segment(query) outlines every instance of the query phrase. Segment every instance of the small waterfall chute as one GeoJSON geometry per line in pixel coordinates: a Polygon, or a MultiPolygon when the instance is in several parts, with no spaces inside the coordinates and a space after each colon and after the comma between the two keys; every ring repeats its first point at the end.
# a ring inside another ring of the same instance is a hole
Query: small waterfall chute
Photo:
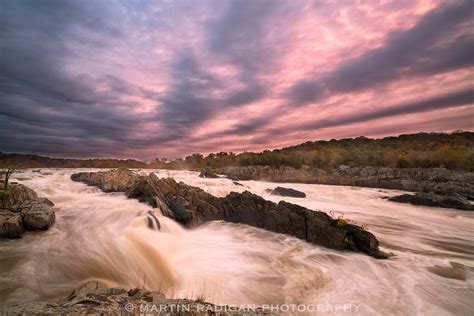
{"type": "Polygon", "coordinates": [[[156,230],[160,231],[161,229],[161,225],[158,219],[155,215],[152,210],[149,210],[147,213],[147,227],[153,230],[156,230]]]}

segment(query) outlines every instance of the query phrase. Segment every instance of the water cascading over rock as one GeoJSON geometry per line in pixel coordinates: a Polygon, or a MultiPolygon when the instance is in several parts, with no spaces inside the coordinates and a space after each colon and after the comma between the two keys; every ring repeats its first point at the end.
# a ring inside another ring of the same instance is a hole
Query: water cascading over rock
{"type": "Polygon", "coordinates": [[[362,252],[376,258],[386,258],[389,256],[379,250],[379,242],[373,234],[356,225],[350,224],[342,225],[335,219],[323,212],[310,210],[304,207],[283,201],[275,204],[247,191],[240,193],[232,192],[225,197],[219,198],[212,195],[199,188],[187,185],[169,178],[160,180],[153,172],[146,176],[135,175],[131,171],[121,170],[116,171],[80,173],[71,175],[71,179],[93,185],[107,191],[112,188],[116,191],[123,191],[127,196],[149,204],[160,209],[163,215],[173,219],[187,227],[194,227],[208,221],[222,220],[234,223],[239,223],[268,230],[277,233],[288,234],[315,244],[338,250],[349,250],[362,252]]]}

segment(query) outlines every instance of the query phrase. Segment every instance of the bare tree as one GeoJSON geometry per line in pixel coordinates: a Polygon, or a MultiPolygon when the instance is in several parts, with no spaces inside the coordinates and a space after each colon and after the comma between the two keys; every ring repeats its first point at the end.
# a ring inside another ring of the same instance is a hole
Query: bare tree
{"type": "Polygon", "coordinates": [[[4,188],[2,188],[6,191],[8,188],[8,184],[10,176],[18,169],[15,167],[8,167],[4,169],[2,173],[4,176],[4,188]]]}

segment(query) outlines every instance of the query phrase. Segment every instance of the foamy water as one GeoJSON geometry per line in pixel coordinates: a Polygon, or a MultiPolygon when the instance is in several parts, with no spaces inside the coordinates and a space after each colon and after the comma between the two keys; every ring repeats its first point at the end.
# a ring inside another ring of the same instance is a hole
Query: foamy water
{"type": "MultiPolygon", "coordinates": [[[[295,238],[245,226],[219,222],[213,222],[192,230],[185,229],[171,219],[159,215],[162,229],[159,233],[145,227],[145,214],[150,207],[117,193],[104,193],[97,189],[69,180],[73,169],[51,170],[43,169],[41,174],[30,171],[15,175],[18,181],[27,185],[54,202],[56,207],[56,224],[47,232],[27,233],[22,240],[0,241],[0,302],[11,303],[49,298],[68,293],[86,280],[99,279],[111,285],[129,288],[142,287],[163,292],[169,297],[202,297],[216,304],[360,304],[359,314],[470,314],[474,309],[474,216],[471,212],[399,204],[381,199],[401,192],[375,189],[303,184],[282,184],[306,192],[306,199],[284,198],[286,201],[344,216],[360,224],[366,224],[380,241],[382,250],[394,253],[395,257],[388,260],[377,260],[362,254],[335,251],[309,244],[295,238]]],[[[248,190],[277,203],[281,198],[266,194],[264,189],[273,188],[279,184],[256,181],[241,181],[241,187],[226,179],[201,179],[196,172],[156,170],[158,177],[169,177],[199,187],[216,196],[224,196],[230,192],[248,190]]]]}

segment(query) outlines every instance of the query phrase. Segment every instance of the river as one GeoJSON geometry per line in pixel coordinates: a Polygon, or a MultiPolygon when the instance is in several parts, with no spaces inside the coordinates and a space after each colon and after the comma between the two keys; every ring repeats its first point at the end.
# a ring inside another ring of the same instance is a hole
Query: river
{"type": "MultiPolygon", "coordinates": [[[[192,230],[185,229],[171,219],[160,216],[161,231],[152,231],[145,226],[145,214],[149,206],[127,198],[121,193],[104,193],[97,189],[70,180],[70,175],[80,170],[68,169],[43,169],[39,173],[30,170],[14,175],[12,180],[25,184],[56,204],[56,222],[47,232],[27,233],[21,240],[0,240],[0,304],[46,299],[68,293],[86,280],[99,279],[113,286],[129,288],[141,287],[162,292],[173,298],[202,298],[215,304],[357,304],[359,314],[417,314],[436,315],[469,314],[474,311],[474,212],[399,204],[382,198],[401,193],[391,190],[307,184],[281,184],[307,193],[307,199],[283,198],[289,202],[343,216],[366,226],[379,240],[383,251],[396,255],[388,260],[377,260],[363,254],[336,251],[313,245],[289,236],[277,234],[246,226],[214,221],[192,230]]],[[[224,196],[230,192],[247,190],[278,203],[280,197],[268,195],[264,190],[279,184],[257,181],[241,181],[241,187],[226,179],[201,179],[197,172],[153,170],[160,177],[172,177],[217,196],[224,196]]]]}

